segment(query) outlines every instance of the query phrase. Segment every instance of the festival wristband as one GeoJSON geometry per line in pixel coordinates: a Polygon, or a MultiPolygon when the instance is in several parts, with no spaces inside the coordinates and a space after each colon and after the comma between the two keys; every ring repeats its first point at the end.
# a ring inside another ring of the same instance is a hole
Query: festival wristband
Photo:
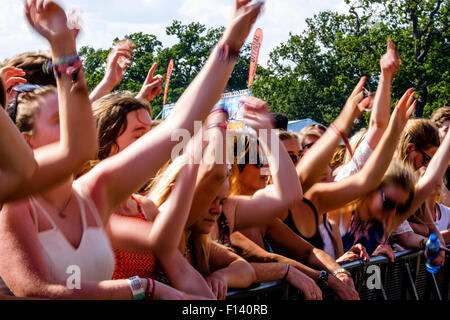
{"type": "Polygon", "coordinates": [[[207,129],[212,129],[210,128],[218,127],[222,128],[226,130],[228,125],[226,124],[228,123],[211,123],[213,124],[209,124],[207,127],[207,129]]]}
{"type": "Polygon", "coordinates": [[[133,296],[133,300],[141,300],[145,298],[145,291],[140,278],[137,276],[135,276],[128,279],[127,280],[131,290],[133,296]]]}
{"type": "Polygon", "coordinates": [[[336,127],[334,123],[331,123],[330,128],[334,131],[336,135],[340,136],[343,140],[347,149],[351,156],[352,158],[353,156],[353,154],[352,149],[348,140],[347,136],[341,131],[336,127]]]}
{"type": "Polygon", "coordinates": [[[287,264],[285,273],[283,279],[284,280],[286,280],[287,277],[290,269],[290,264],[287,264]]]}

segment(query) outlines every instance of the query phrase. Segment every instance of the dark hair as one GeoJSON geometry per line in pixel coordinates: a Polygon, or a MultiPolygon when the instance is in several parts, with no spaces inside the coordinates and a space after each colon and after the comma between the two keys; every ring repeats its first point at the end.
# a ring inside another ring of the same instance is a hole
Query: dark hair
{"type": "Polygon", "coordinates": [[[56,81],[54,77],[53,73],[48,74],[43,71],[43,65],[47,60],[51,60],[51,56],[44,52],[26,52],[13,57],[5,61],[2,66],[11,66],[22,69],[26,73],[24,77],[29,84],[37,84],[43,86],[51,85],[56,87],[56,81]]]}
{"type": "Polygon", "coordinates": [[[287,130],[288,122],[288,117],[285,115],[280,113],[274,112],[271,113],[272,119],[273,121],[274,129],[287,130]]]}
{"type": "Polygon", "coordinates": [[[137,99],[130,93],[122,93],[113,93],[103,97],[93,103],[93,113],[96,120],[97,134],[99,144],[98,159],[103,160],[109,156],[113,146],[117,147],[116,140],[127,128],[127,114],[135,110],[144,109],[151,113],[150,106],[137,99]]]}

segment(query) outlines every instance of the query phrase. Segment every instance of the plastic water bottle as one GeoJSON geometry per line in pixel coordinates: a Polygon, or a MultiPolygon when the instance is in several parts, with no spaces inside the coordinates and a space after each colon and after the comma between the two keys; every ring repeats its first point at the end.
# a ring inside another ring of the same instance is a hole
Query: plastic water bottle
{"type": "Polygon", "coordinates": [[[425,248],[428,257],[425,264],[426,266],[427,271],[433,274],[439,272],[441,267],[440,265],[434,265],[433,262],[439,255],[440,251],[440,242],[437,238],[436,234],[432,233],[430,237],[426,243],[426,248],[425,248]]]}

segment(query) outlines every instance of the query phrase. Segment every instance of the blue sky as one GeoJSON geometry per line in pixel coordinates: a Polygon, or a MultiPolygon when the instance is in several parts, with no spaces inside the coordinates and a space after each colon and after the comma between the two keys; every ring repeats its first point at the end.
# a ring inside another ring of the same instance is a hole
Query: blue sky
{"type": "MultiPolygon", "coordinates": [[[[165,34],[165,28],[175,19],[188,23],[195,21],[211,27],[226,26],[234,0],[108,0],[59,0],[58,2],[68,11],[75,8],[81,12],[83,30],[78,39],[78,46],[89,45],[95,48],[109,48],[114,38],[137,32],[141,32],[155,34],[165,47],[171,45],[177,40],[165,34]]],[[[260,27],[263,31],[263,41],[259,57],[259,62],[265,65],[269,57],[269,52],[282,41],[286,41],[289,37],[289,32],[296,34],[300,33],[305,26],[305,18],[312,17],[314,13],[327,9],[342,12],[347,11],[347,7],[343,0],[266,0],[265,11],[256,23],[247,41],[250,42],[255,28],[260,27]]],[[[38,35],[31,31],[23,15],[23,0],[0,0],[0,61],[19,53],[27,51],[45,50],[48,46],[38,35]]]]}

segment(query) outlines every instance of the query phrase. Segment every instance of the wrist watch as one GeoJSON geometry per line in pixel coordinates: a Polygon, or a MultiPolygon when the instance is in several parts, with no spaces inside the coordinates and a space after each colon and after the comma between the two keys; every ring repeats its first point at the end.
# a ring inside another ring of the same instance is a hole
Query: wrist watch
{"type": "Polygon", "coordinates": [[[328,272],[324,270],[323,269],[320,273],[318,281],[318,284],[321,289],[326,288],[328,285],[328,272]]]}

